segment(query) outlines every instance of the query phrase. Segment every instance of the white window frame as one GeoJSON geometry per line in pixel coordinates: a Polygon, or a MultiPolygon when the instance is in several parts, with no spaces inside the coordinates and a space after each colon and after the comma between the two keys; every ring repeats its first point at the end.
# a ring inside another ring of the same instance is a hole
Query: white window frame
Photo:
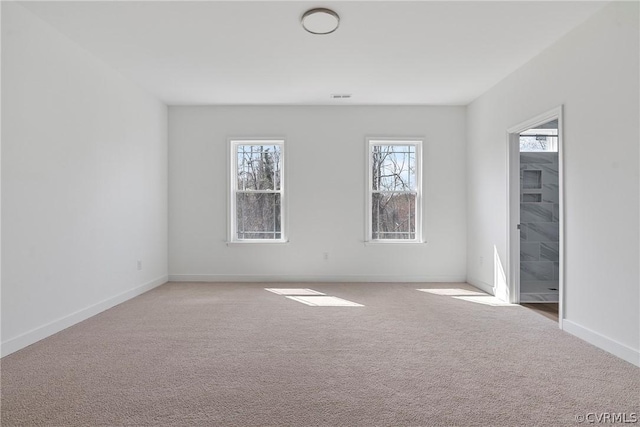
{"type": "Polygon", "coordinates": [[[423,142],[423,138],[367,138],[367,177],[366,200],[366,228],[365,243],[379,243],[383,244],[392,243],[411,244],[420,243],[424,243],[422,230],[423,214],[422,204],[423,204],[422,198],[423,176],[422,178],[423,159],[422,154],[423,142]],[[416,167],[416,188],[411,192],[416,192],[415,205],[415,239],[373,239],[373,218],[372,201],[375,190],[373,190],[373,147],[378,145],[382,146],[393,145],[412,145],[415,147],[416,167]]]}
{"type": "Polygon", "coordinates": [[[228,138],[229,157],[228,214],[228,232],[227,243],[239,244],[258,243],[287,243],[287,209],[286,186],[286,147],[284,138],[228,138]],[[237,227],[236,196],[238,191],[237,168],[237,150],[239,145],[275,145],[280,146],[280,159],[281,163],[280,180],[280,190],[266,191],[261,190],[261,192],[280,194],[280,219],[281,237],[278,239],[238,239],[237,227]]]}
{"type": "Polygon", "coordinates": [[[540,153],[541,152],[558,152],[559,133],[558,129],[552,129],[538,128],[534,127],[532,128],[520,133],[519,137],[520,152],[540,153]],[[551,139],[550,144],[548,149],[544,150],[523,150],[521,141],[522,137],[533,136],[543,136],[543,135],[550,139],[551,139]]]}

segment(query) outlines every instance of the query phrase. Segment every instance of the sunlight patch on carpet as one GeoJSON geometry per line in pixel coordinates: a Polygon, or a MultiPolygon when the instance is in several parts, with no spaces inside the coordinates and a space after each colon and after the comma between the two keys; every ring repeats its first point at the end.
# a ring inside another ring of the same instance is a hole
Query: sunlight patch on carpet
{"type": "Polygon", "coordinates": [[[453,298],[475,303],[493,306],[517,306],[517,304],[513,304],[505,302],[494,296],[488,295],[483,296],[454,296],[453,298]]]}
{"type": "Polygon", "coordinates": [[[339,298],[331,296],[286,296],[286,298],[311,306],[329,306],[352,307],[362,307],[364,305],[353,302],[339,298]]]}
{"type": "Polygon", "coordinates": [[[292,296],[307,295],[317,295],[321,296],[326,294],[311,289],[303,288],[264,288],[268,291],[280,295],[288,295],[292,296]]]}
{"type": "Polygon", "coordinates": [[[437,295],[450,296],[488,296],[488,294],[481,292],[471,290],[456,288],[440,288],[438,289],[417,289],[418,291],[425,292],[437,295]]]}
{"type": "Polygon", "coordinates": [[[415,289],[422,292],[442,296],[448,296],[452,298],[475,303],[492,306],[515,306],[518,304],[512,304],[505,302],[494,296],[480,291],[458,288],[437,288],[433,289],[415,289]]]}

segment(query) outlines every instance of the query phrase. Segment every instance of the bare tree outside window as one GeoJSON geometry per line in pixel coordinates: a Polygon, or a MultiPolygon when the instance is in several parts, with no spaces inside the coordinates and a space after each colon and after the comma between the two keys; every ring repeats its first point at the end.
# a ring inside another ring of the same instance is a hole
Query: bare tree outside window
{"type": "Polygon", "coordinates": [[[240,240],[268,239],[273,240],[282,239],[282,145],[266,143],[264,144],[241,144],[235,145],[235,180],[235,239],[240,240]]]}
{"type": "Polygon", "coordinates": [[[557,143],[557,136],[520,136],[520,151],[525,152],[541,152],[556,151],[557,143]]]}
{"type": "Polygon", "coordinates": [[[558,152],[558,136],[557,121],[553,121],[539,128],[533,128],[521,133],[520,136],[520,152],[558,152]]]}
{"type": "Polygon", "coordinates": [[[384,145],[372,144],[371,149],[371,238],[375,240],[392,239],[416,240],[416,227],[418,183],[416,156],[416,145],[384,145]]]}

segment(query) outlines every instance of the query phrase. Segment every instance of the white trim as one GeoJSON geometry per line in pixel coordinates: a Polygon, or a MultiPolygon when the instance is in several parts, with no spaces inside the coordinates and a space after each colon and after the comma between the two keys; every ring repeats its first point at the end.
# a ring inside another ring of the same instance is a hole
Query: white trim
{"type": "MultiPolygon", "coordinates": [[[[513,126],[506,131],[509,133],[520,133],[535,127],[539,125],[544,124],[554,119],[559,118],[562,114],[563,105],[559,105],[561,106],[556,107],[530,119],[513,126]]],[[[560,135],[560,132],[557,133],[560,135]]]]}
{"type": "Polygon", "coordinates": [[[519,279],[520,259],[520,241],[519,232],[515,232],[519,219],[520,208],[519,187],[514,189],[512,183],[519,183],[519,146],[516,146],[516,141],[519,141],[518,135],[522,132],[555,119],[558,119],[558,163],[559,221],[559,318],[558,322],[559,328],[563,329],[565,300],[564,271],[565,258],[564,187],[564,137],[563,106],[561,105],[512,127],[507,130],[507,242],[508,246],[507,257],[507,274],[509,289],[509,302],[519,303],[520,297],[520,283],[519,279]]]}
{"type": "Polygon", "coordinates": [[[0,353],[2,357],[6,356],[52,335],[126,301],[144,293],[161,285],[168,282],[168,276],[165,275],[143,284],[91,305],[26,332],[18,336],[2,342],[0,353]]]}
{"type": "Polygon", "coordinates": [[[287,166],[286,139],[283,137],[227,137],[227,159],[228,157],[227,174],[228,178],[227,187],[227,245],[239,243],[245,244],[268,243],[288,243],[288,238],[287,233],[288,229],[287,176],[287,166]],[[270,191],[257,191],[261,193],[275,193],[280,194],[280,229],[281,239],[238,239],[236,234],[235,195],[237,191],[238,193],[236,175],[237,145],[259,145],[260,143],[280,146],[280,158],[281,162],[280,179],[280,190],[270,191]]]}
{"type": "Polygon", "coordinates": [[[565,308],[565,280],[564,276],[565,266],[565,217],[564,213],[565,207],[564,180],[564,128],[563,105],[559,105],[556,109],[558,124],[558,136],[557,140],[558,158],[558,183],[559,209],[558,213],[559,227],[559,295],[558,295],[559,316],[558,325],[561,330],[563,327],[565,308]]]}
{"type": "Polygon", "coordinates": [[[519,183],[520,177],[519,144],[519,136],[517,132],[507,134],[507,171],[508,175],[507,180],[507,240],[508,244],[507,259],[507,266],[508,272],[506,273],[508,286],[509,298],[508,302],[516,304],[520,304],[520,233],[515,229],[520,222],[520,186],[512,183],[519,183]]]}
{"type": "Polygon", "coordinates": [[[563,323],[563,330],[591,344],[616,356],[628,362],[640,367],[640,351],[612,339],[569,320],[565,319],[563,323]]]}
{"type": "Polygon", "coordinates": [[[366,180],[365,223],[365,244],[374,243],[396,243],[407,244],[426,243],[423,234],[423,194],[424,180],[422,171],[424,159],[424,138],[418,137],[366,137],[366,180]],[[372,145],[411,145],[415,146],[416,171],[416,181],[417,187],[415,191],[402,191],[402,193],[416,193],[415,210],[415,239],[372,239],[372,195],[374,192],[372,189],[372,145]]]}
{"type": "Polygon", "coordinates": [[[233,246],[254,245],[285,245],[289,243],[289,240],[271,239],[243,239],[245,240],[231,241],[225,241],[224,243],[228,246],[233,246]]]}
{"type": "Polygon", "coordinates": [[[378,240],[372,240],[362,242],[366,246],[380,246],[397,244],[408,245],[424,245],[428,243],[426,240],[419,241],[413,240],[391,239],[382,239],[378,240]]]}
{"type": "Polygon", "coordinates": [[[491,295],[495,295],[495,290],[493,286],[481,280],[475,278],[467,277],[467,278],[466,282],[471,285],[491,295]]]}
{"type": "Polygon", "coordinates": [[[169,274],[169,281],[174,282],[279,282],[283,283],[300,282],[367,282],[386,283],[419,282],[466,283],[465,276],[461,275],[424,276],[416,275],[369,275],[365,274],[359,275],[293,275],[289,274],[269,275],[227,274],[169,274]]]}

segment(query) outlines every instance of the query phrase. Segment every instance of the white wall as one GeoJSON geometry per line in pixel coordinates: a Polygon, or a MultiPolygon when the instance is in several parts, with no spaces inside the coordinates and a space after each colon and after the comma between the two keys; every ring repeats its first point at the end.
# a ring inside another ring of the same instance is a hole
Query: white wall
{"type": "Polygon", "coordinates": [[[506,215],[507,211],[506,188],[506,129],[564,104],[565,230],[565,329],[636,364],[640,364],[638,350],[640,346],[639,271],[639,39],[637,2],[617,2],[608,6],[471,104],[468,109],[468,278],[471,283],[492,284],[494,275],[492,258],[494,245],[506,269],[507,256],[506,215]]]}
{"type": "Polygon", "coordinates": [[[465,128],[466,112],[464,107],[169,107],[170,195],[170,278],[174,280],[287,280],[461,281],[465,279],[466,236],[465,213],[465,128]],[[286,141],[289,217],[289,244],[226,245],[227,227],[227,138],[233,136],[284,136],[286,141]],[[364,245],[366,136],[423,136],[425,140],[424,154],[425,236],[429,243],[418,245],[364,245]],[[323,252],[329,252],[329,260],[323,260],[323,252]]]}
{"type": "Polygon", "coordinates": [[[167,108],[18,5],[2,1],[2,353],[7,354],[165,281],[167,273],[167,108]],[[142,271],[137,271],[137,259],[142,261],[142,271]]]}

